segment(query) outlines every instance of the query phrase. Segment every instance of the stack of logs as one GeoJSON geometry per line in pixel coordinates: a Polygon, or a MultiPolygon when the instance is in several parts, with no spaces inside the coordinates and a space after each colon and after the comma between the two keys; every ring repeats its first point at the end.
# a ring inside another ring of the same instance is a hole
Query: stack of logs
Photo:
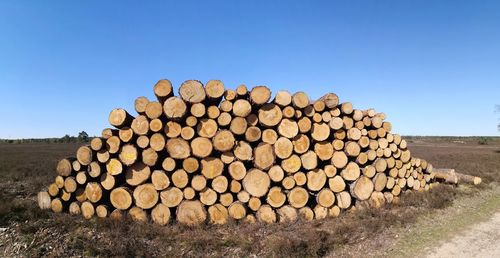
{"type": "Polygon", "coordinates": [[[104,129],[101,137],[92,139],[89,146],[79,147],[75,158],[62,159],[57,165],[55,182],[38,195],[39,207],[74,214],[79,214],[88,219],[94,216],[120,218],[126,215],[138,221],[152,221],[163,226],[173,220],[190,225],[208,222],[222,225],[230,220],[270,222],[293,221],[299,218],[307,220],[338,216],[340,212],[361,203],[376,207],[396,201],[401,192],[407,190],[427,190],[434,179],[431,163],[412,157],[405,141],[400,135],[391,133],[391,123],[385,121],[385,114],[370,110],[355,110],[350,102],[340,103],[337,95],[330,93],[311,103],[305,92],[290,93],[281,90],[271,100],[271,92],[266,86],[256,86],[250,90],[242,84],[234,90],[226,89],[220,80],[210,80],[205,85],[195,80],[184,81],[178,90],[179,96],[174,96],[172,84],[167,80],[161,80],[153,87],[157,100],[140,97],[135,100],[135,109],[139,115],[135,116],[120,108],[110,111],[109,122],[115,129],[104,129]]]}

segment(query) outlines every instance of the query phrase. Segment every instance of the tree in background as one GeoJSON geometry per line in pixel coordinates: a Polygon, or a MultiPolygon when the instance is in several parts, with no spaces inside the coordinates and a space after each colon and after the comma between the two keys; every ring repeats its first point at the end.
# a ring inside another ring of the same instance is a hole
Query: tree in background
{"type": "MultiPolygon", "coordinates": [[[[498,113],[500,113],[500,105],[496,105],[496,110],[494,110],[498,113]]],[[[500,122],[497,126],[497,127],[500,132],[500,122]]],[[[500,121],[500,118],[499,119],[500,121]]]]}
{"type": "Polygon", "coordinates": [[[78,135],[78,140],[81,142],[87,142],[89,140],[89,136],[85,131],[81,131],[78,135]]]}

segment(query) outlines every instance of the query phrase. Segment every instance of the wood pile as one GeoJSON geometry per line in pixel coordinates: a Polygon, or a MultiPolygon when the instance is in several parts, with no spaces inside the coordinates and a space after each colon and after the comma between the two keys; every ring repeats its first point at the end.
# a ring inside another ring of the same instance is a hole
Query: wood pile
{"type": "Polygon", "coordinates": [[[220,80],[210,80],[204,86],[200,81],[188,80],[181,84],[176,97],[170,80],[160,80],[154,87],[155,101],[142,96],[135,100],[136,117],[121,108],[113,109],[108,117],[112,128],[103,129],[101,137],[92,139],[90,145],[79,147],[75,156],[60,160],[56,168],[57,176],[47,190],[39,193],[38,200],[41,208],[81,215],[86,218],[99,217],[119,218],[127,216],[139,221],[150,221],[162,225],[175,221],[188,225],[204,223],[224,224],[231,220],[268,223],[292,221],[301,218],[308,220],[337,216],[343,211],[362,203],[376,207],[395,201],[404,190],[426,191],[434,180],[433,166],[424,160],[412,157],[405,140],[391,132],[392,126],[383,113],[377,113],[374,109],[356,110],[350,102],[340,103],[337,95],[330,93],[312,102],[306,93],[278,91],[273,99],[270,89],[262,85],[249,89],[242,84],[234,90],[226,89],[220,80]]]}

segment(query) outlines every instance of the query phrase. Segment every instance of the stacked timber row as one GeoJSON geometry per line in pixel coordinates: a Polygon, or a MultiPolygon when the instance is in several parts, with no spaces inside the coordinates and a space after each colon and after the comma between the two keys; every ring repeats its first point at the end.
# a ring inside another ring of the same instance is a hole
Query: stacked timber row
{"type": "Polygon", "coordinates": [[[188,80],[179,87],[178,96],[174,96],[172,84],[167,80],[160,80],[154,87],[155,101],[142,96],[135,100],[136,117],[120,107],[111,111],[109,121],[114,128],[104,129],[101,137],[93,139],[88,146],[79,147],[75,157],[63,159],[57,164],[55,181],[38,196],[40,207],[73,214],[80,214],[89,219],[95,216],[119,218],[126,215],[138,221],[150,221],[162,225],[174,220],[187,225],[206,223],[224,224],[230,220],[271,223],[278,221],[293,221],[299,218],[307,220],[338,216],[341,212],[361,203],[375,207],[394,202],[404,190],[427,190],[434,179],[431,165],[424,160],[412,157],[405,140],[399,135],[391,133],[391,123],[385,121],[385,115],[374,110],[357,110],[348,102],[340,103],[337,95],[330,93],[312,102],[306,93],[279,91],[273,98],[270,90],[263,85],[249,89],[242,84],[234,90],[226,89],[220,80],[212,80],[203,85],[200,81],[188,80]]]}

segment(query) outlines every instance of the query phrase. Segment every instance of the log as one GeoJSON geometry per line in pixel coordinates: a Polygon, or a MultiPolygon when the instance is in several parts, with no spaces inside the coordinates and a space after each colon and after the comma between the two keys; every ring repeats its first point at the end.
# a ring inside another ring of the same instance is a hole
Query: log
{"type": "Polygon", "coordinates": [[[187,173],[191,173],[190,174],[195,172],[198,171],[198,170],[200,166],[198,159],[197,159],[193,157],[190,157],[182,161],[182,167],[187,173]]]}
{"type": "Polygon", "coordinates": [[[315,170],[307,172],[307,187],[310,191],[314,191],[315,192],[321,190],[324,186],[326,182],[327,178],[323,170],[321,169],[315,169],[315,170]]]}
{"type": "Polygon", "coordinates": [[[282,206],[285,202],[287,198],[285,194],[282,191],[280,187],[276,186],[274,187],[272,187],[267,194],[266,201],[270,206],[274,208],[278,208],[282,206]]]}
{"type": "Polygon", "coordinates": [[[315,219],[325,219],[328,215],[328,209],[320,205],[316,205],[313,210],[315,215],[315,219]]]}
{"type": "Polygon", "coordinates": [[[155,224],[163,226],[168,224],[170,220],[171,216],[171,213],[169,207],[161,203],[158,203],[151,211],[151,218],[153,222],[155,224]]]}
{"type": "Polygon", "coordinates": [[[179,95],[186,103],[190,103],[193,104],[203,102],[206,98],[206,93],[202,83],[200,81],[194,80],[188,80],[184,82],[180,85],[179,91],[179,95]]]}
{"type": "Polygon", "coordinates": [[[91,219],[95,214],[95,210],[94,205],[90,202],[86,201],[81,204],[81,212],[82,216],[86,219],[91,219]]]}
{"type": "Polygon", "coordinates": [[[316,202],[323,207],[328,208],[329,208],[334,205],[335,200],[335,196],[333,192],[329,189],[325,188],[326,189],[322,189],[318,194],[316,198],[316,202]]]}
{"type": "Polygon", "coordinates": [[[354,162],[349,162],[345,168],[340,172],[340,174],[344,180],[349,181],[353,181],[359,178],[360,174],[360,169],[358,165],[354,162]]]}
{"type": "Polygon", "coordinates": [[[213,147],[217,150],[222,152],[231,150],[234,147],[235,143],[235,139],[233,134],[228,130],[221,130],[216,133],[212,140],[213,147]]]}
{"type": "Polygon", "coordinates": [[[317,160],[317,156],[315,152],[310,150],[300,156],[302,167],[308,170],[311,170],[316,168],[318,164],[317,160]]]}
{"type": "Polygon", "coordinates": [[[195,157],[202,158],[208,157],[212,152],[213,147],[211,142],[210,139],[203,137],[197,137],[191,141],[191,145],[192,153],[195,157]]]}
{"type": "Polygon", "coordinates": [[[96,203],[101,200],[103,193],[102,188],[100,184],[96,182],[89,182],[86,186],[85,190],[85,194],[88,200],[93,203],[96,203]]]}
{"type": "Polygon", "coordinates": [[[130,144],[125,144],[121,149],[119,154],[119,158],[123,165],[129,166],[133,164],[137,161],[138,152],[136,147],[134,145],[130,144]]]}
{"type": "Polygon", "coordinates": [[[325,161],[329,160],[333,157],[334,149],[331,143],[326,141],[322,141],[324,142],[319,142],[314,145],[314,151],[317,155],[317,156],[320,160],[325,161]]]}
{"type": "Polygon", "coordinates": [[[165,136],[161,133],[154,133],[150,138],[149,145],[154,151],[159,152],[165,149],[166,144],[166,140],[165,136]]]}
{"type": "Polygon", "coordinates": [[[81,164],[85,166],[89,165],[92,161],[93,159],[94,153],[90,147],[88,146],[83,146],[79,148],[78,149],[76,155],[77,159],[80,163],[81,164]]]}
{"type": "Polygon", "coordinates": [[[300,208],[298,211],[299,216],[303,219],[307,221],[310,221],[314,219],[314,212],[311,208],[306,206],[307,207],[300,208]]]}
{"type": "Polygon", "coordinates": [[[144,115],[146,110],[146,107],[149,102],[149,100],[147,97],[141,96],[137,98],[136,99],[134,102],[134,107],[137,113],[141,115],[144,115]]]}
{"type": "Polygon", "coordinates": [[[224,169],[224,165],[222,161],[218,158],[210,157],[208,157],[201,160],[201,173],[208,179],[212,179],[222,174],[222,173],[224,169]]]}
{"type": "Polygon", "coordinates": [[[307,94],[303,92],[298,92],[292,95],[292,103],[294,107],[298,109],[302,109],[308,106],[309,104],[309,98],[307,94]]]}
{"type": "Polygon", "coordinates": [[[258,169],[250,169],[252,170],[248,171],[244,178],[242,182],[243,186],[244,189],[251,195],[255,197],[261,197],[265,195],[268,191],[271,182],[268,174],[258,169]]]}
{"type": "Polygon", "coordinates": [[[155,84],[153,89],[154,93],[159,101],[162,103],[166,100],[173,95],[173,89],[172,85],[170,81],[166,79],[161,79],[163,80],[160,80],[155,84]]]}
{"type": "Polygon", "coordinates": [[[117,159],[113,158],[109,160],[108,161],[106,164],[106,169],[109,174],[114,175],[118,175],[122,173],[123,169],[122,163],[117,159]]]}
{"type": "Polygon", "coordinates": [[[171,176],[171,180],[174,186],[175,186],[180,189],[181,189],[185,188],[188,184],[189,182],[189,178],[187,172],[183,169],[177,169],[171,176]]]}
{"type": "Polygon", "coordinates": [[[186,113],[187,112],[187,108],[186,104],[181,98],[177,97],[170,97],[164,102],[163,107],[163,111],[166,117],[170,119],[179,119],[183,117],[186,113]]]}
{"type": "Polygon", "coordinates": [[[179,206],[179,205],[183,200],[183,191],[176,187],[170,187],[160,192],[160,197],[161,203],[165,205],[170,208],[179,206]]]}
{"type": "Polygon", "coordinates": [[[235,101],[232,108],[232,112],[235,116],[240,117],[247,117],[251,112],[252,107],[251,106],[250,102],[244,99],[239,99],[235,101]]]}
{"type": "Polygon", "coordinates": [[[281,137],[277,139],[274,145],[274,152],[277,157],[281,159],[287,159],[293,153],[293,149],[294,147],[292,143],[289,139],[284,137],[281,137]]]}
{"type": "Polygon", "coordinates": [[[217,194],[215,191],[209,188],[207,188],[205,189],[199,193],[199,198],[202,204],[203,203],[205,205],[212,205],[215,203],[216,203],[218,195],[217,194]]]}
{"type": "Polygon", "coordinates": [[[350,207],[351,205],[351,194],[350,194],[346,191],[344,191],[336,194],[337,206],[341,209],[346,209],[350,207]]]}
{"type": "Polygon", "coordinates": [[[108,216],[110,213],[108,207],[105,205],[101,205],[103,204],[99,205],[95,208],[95,215],[96,213],[97,217],[102,218],[108,217],[108,216]]]}
{"type": "Polygon", "coordinates": [[[264,143],[260,143],[254,150],[253,157],[253,161],[254,167],[262,170],[266,170],[268,169],[274,164],[275,160],[275,155],[273,146],[270,144],[264,143]]]}
{"type": "Polygon", "coordinates": [[[253,159],[253,153],[251,145],[244,141],[238,141],[236,144],[236,145],[233,152],[235,157],[239,160],[244,161],[249,161],[253,159]]]}
{"type": "Polygon", "coordinates": [[[309,149],[310,145],[310,140],[308,136],[304,134],[300,134],[294,137],[292,142],[293,144],[293,151],[298,154],[302,154],[306,153],[309,149]]]}
{"type": "Polygon", "coordinates": [[[336,107],[339,103],[339,99],[337,95],[333,93],[327,93],[319,99],[322,103],[323,102],[328,109],[332,109],[336,107]]]}
{"type": "Polygon", "coordinates": [[[329,189],[330,189],[335,193],[339,193],[345,190],[346,186],[344,179],[341,176],[337,175],[332,178],[328,179],[328,181],[329,189]]]}
{"type": "Polygon", "coordinates": [[[254,142],[258,141],[261,137],[261,129],[260,131],[259,127],[254,126],[251,126],[249,127],[248,127],[246,132],[245,133],[245,139],[249,142],[254,142]]]}
{"type": "Polygon", "coordinates": [[[309,193],[304,188],[300,187],[295,187],[288,193],[287,198],[291,206],[298,209],[304,207],[307,203],[309,199],[309,193]]]}
{"type": "Polygon", "coordinates": [[[125,179],[127,184],[131,186],[137,186],[143,183],[149,179],[150,178],[151,172],[150,167],[145,164],[141,162],[138,162],[127,168],[127,170],[125,174],[125,179]]]}
{"type": "Polygon", "coordinates": [[[246,175],[246,168],[243,162],[239,161],[234,161],[236,162],[232,162],[228,167],[228,170],[231,177],[235,180],[242,180],[246,175]]]}
{"type": "Polygon", "coordinates": [[[64,179],[64,190],[69,193],[72,193],[76,191],[77,187],[77,183],[74,177],[68,177],[64,179]]]}
{"type": "Polygon", "coordinates": [[[229,216],[228,209],[224,206],[221,204],[213,204],[215,205],[209,207],[208,209],[209,221],[210,223],[219,225],[226,224],[228,220],[229,216]]]}
{"type": "Polygon", "coordinates": [[[42,191],[37,194],[37,201],[39,208],[43,210],[50,209],[51,207],[51,197],[47,191],[42,191]]]}
{"type": "Polygon", "coordinates": [[[226,192],[226,191],[228,188],[228,181],[226,177],[221,175],[216,177],[212,180],[211,188],[216,192],[221,194],[222,193],[226,192]]]}
{"type": "Polygon", "coordinates": [[[143,115],[140,115],[135,118],[134,118],[130,127],[134,132],[134,134],[139,135],[144,135],[148,134],[149,130],[149,121],[147,117],[143,115]]]}
{"type": "Polygon", "coordinates": [[[268,224],[275,223],[277,220],[277,216],[274,210],[268,205],[262,205],[256,213],[257,220],[260,222],[266,223],[268,224]]]}
{"type": "Polygon", "coordinates": [[[223,82],[219,80],[210,80],[206,83],[205,88],[205,90],[206,96],[210,102],[215,103],[217,104],[225,93],[225,90],[223,82]]]}
{"type": "Polygon", "coordinates": [[[311,137],[318,142],[323,141],[328,139],[330,135],[330,127],[325,123],[313,123],[311,131],[311,137]]]}
{"type": "Polygon", "coordinates": [[[116,181],[115,177],[110,174],[106,173],[105,173],[101,175],[100,179],[100,183],[103,188],[104,189],[109,191],[113,189],[115,187],[116,181]]]}
{"type": "Polygon", "coordinates": [[[262,203],[260,199],[255,197],[251,197],[248,202],[248,206],[251,210],[255,212],[261,207],[262,203]]]}
{"type": "Polygon", "coordinates": [[[282,136],[291,139],[295,137],[298,133],[298,126],[296,122],[292,120],[285,118],[286,119],[282,119],[278,126],[278,134],[282,136]]]}
{"type": "Polygon", "coordinates": [[[268,103],[261,107],[258,111],[258,116],[259,122],[262,126],[267,127],[272,127],[277,125],[281,120],[283,116],[282,113],[281,109],[277,105],[270,103],[268,103]]]}
{"type": "Polygon", "coordinates": [[[273,102],[279,106],[281,107],[285,107],[291,104],[292,100],[292,95],[287,91],[278,91],[273,102]]]}
{"type": "Polygon", "coordinates": [[[233,134],[238,135],[244,135],[248,127],[248,124],[246,119],[241,117],[235,117],[235,118],[231,120],[230,126],[229,129],[233,134]]]}
{"type": "Polygon", "coordinates": [[[289,158],[282,160],[281,165],[281,166],[283,169],[285,171],[289,173],[294,173],[298,171],[301,167],[302,166],[300,157],[298,155],[294,154],[289,157],[289,158]]]}
{"type": "Polygon", "coordinates": [[[134,137],[134,132],[131,128],[127,127],[123,127],[125,128],[120,129],[118,133],[118,135],[119,139],[123,142],[130,142],[134,137]]]}
{"type": "Polygon", "coordinates": [[[133,193],[133,196],[135,205],[143,209],[149,209],[154,207],[158,202],[159,197],[154,185],[152,184],[143,184],[136,187],[133,193]]]}
{"type": "Polygon", "coordinates": [[[272,182],[277,182],[277,183],[282,181],[284,177],[284,172],[280,165],[274,165],[269,169],[268,174],[272,182]]]}
{"type": "Polygon", "coordinates": [[[219,202],[226,207],[229,207],[233,202],[233,195],[230,193],[223,193],[225,194],[221,194],[219,198],[219,202]]]}
{"type": "Polygon", "coordinates": [[[161,103],[154,101],[147,103],[145,114],[147,117],[148,118],[152,120],[152,119],[156,119],[160,117],[162,115],[163,111],[163,107],[161,103]]]}
{"type": "MultiPolygon", "coordinates": [[[[382,192],[385,188],[387,184],[387,176],[383,173],[377,173],[373,178],[374,187],[374,191],[378,192],[382,192]]],[[[370,178],[369,176],[368,178],[370,178]]]]}
{"type": "Polygon", "coordinates": [[[67,158],[59,161],[56,168],[56,172],[61,176],[65,176],[64,177],[71,175],[71,174],[73,170],[72,162],[75,160],[71,158],[67,158]]]}
{"type": "Polygon", "coordinates": [[[342,151],[335,151],[332,156],[331,162],[336,168],[341,169],[345,167],[347,165],[348,161],[347,155],[342,151]]]}
{"type": "Polygon", "coordinates": [[[63,202],[58,198],[54,198],[56,199],[52,199],[50,205],[51,210],[55,213],[61,213],[63,211],[64,207],[63,202]]]}
{"type": "Polygon", "coordinates": [[[101,135],[104,138],[102,139],[106,139],[106,140],[113,136],[116,136],[118,133],[118,131],[114,129],[109,128],[105,128],[104,130],[103,128],[101,135]]]}
{"type": "Polygon", "coordinates": [[[60,189],[55,183],[51,183],[53,184],[50,184],[48,188],[48,192],[50,196],[55,197],[59,194],[60,189]]]}
{"type": "Polygon", "coordinates": [[[191,149],[189,144],[186,140],[179,138],[174,138],[167,140],[166,147],[167,151],[170,156],[171,157],[175,159],[184,159],[188,157],[191,153],[191,149]]]}
{"type": "Polygon", "coordinates": [[[262,141],[269,144],[273,144],[277,141],[278,137],[278,135],[274,129],[264,129],[266,130],[262,131],[262,141]]]}
{"type": "Polygon", "coordinates": [[[81,214],[81,210],[79,202],[71,202],[69,206],[68,212],[72,215],[79,215],[81,214]]]}
{"type": "Polygon", "coordinates": [[[120,148],[121,142],[120,138],[117,136],[112,136],[106,140],[106,147],[107,151],[111,154],[114,154],[118,152],[120,148]]]}
{"type": "Polygon", "coordinates": [[[238,220],[245,218],[246,214],[246,209],[244,205],[242,203],[238,202],[235,202],[231,204],[228,209],[228,213],[231,218],[238,220]]]}
{"type": "Polygon", "coordinates": [[[295,222],[298,218],[298,214],[297,210],[289,205],[285,205],[277,210],[278,217],[278,221],[281,223],[288,223],[295,222]]]}
{"type": "Polygon", "coordinates": [[[257,87],[253,87],[250,93],[250,95],[249,97],[251,102],[256,105],[262,105],[268,102],[271,96],[271,91],[265,86],[255,86],[257,87]]]}
{"type": "Polygon", "coordinates": [[[305,173],[301,172],[297,172],[293,174],[293,179],[295,180],[295,184],[298,186],[302,186],[306,184],[307,182],[307,177],[305,173]]]}
{"type": "Polygon", "coordinates": [[[119,129],[123,127],[130,126],[131,122],[132,122],[133,118],[127,111],[121,108],[116,108],[111,111],[108,118],[109,123],[113,126],[119,129]]]}
{"type": "Polygon", "coordinates": [[[351,192],[352,196],[359,200],[367,200],[371,195],[374,189],[374,185],[371,179],[367,177],[363,176],[361,176],[355,181],[351,187],[351,192]]]}
{"type": "Polygon", "coordinates": [[[104,145],[104,141],[100,138],[96,137],[92,139],[90,143],[90,146],[92,150],[97,151],[101,150],[101,149],[104,145]]]}
{"type": "Polygon", "coordinates": [[[133,221],[140,222],[147,222],[148,220],[148,214],[142,209],[136,206],[133,206],[128,212],[128,214],[133,221]]]}
{"type": "Polygon", "coordinates": [[[237,94],[239,98],[247,98],[247,96],[249,92],[247,87],[245,86],[247,85],[242,84],[238,86],[237,86],[236,90],[236,94],[237,94]]]}

